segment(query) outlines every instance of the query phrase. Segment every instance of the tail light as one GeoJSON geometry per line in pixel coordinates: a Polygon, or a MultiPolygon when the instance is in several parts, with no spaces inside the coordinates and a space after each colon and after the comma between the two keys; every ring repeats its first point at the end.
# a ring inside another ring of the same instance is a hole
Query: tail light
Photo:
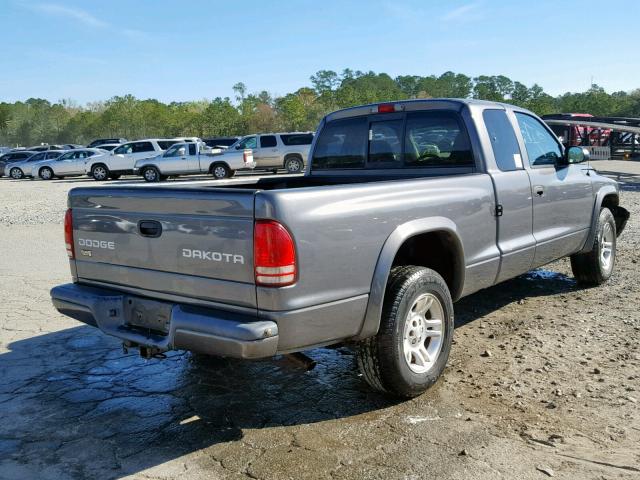
{"type": "Polygon", "coordinates": [[[253,154],[252,150],[248,149],[245,149],[243,153],[243,159],[245,164],[252,163],[253,163],[253,154]]]}
{"type": "Polygon", "coordinates": [[[257,220],[255,224],[254,239],[254,256],[255,278],[256,284],[262,286],[277,287],[290,285],[295,283],[297,274],[295,246],[291,235],[286,228],[276,221],[268,220],[257,220]]]}
{"type": "Polygon", "coordinates": [[[66,248],[68,256],[72,259],[75,258],[74,246],[73,231],[73,227],[72,210],[68,209],[65,214],[64,221],[64,231],[66,248]]]}
{"type": "Polygon", "coordinates": [[[393,104],[379,104],[377,108],[377,112],[380,113],[391,113],[396,111],[395,105],[393,104]]]}

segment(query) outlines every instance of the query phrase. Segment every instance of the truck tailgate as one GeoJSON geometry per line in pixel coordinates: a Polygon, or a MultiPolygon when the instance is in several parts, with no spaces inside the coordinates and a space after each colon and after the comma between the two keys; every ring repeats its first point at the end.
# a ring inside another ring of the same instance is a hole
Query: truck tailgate
{"type": "Polygon", "coordinates": [[[246,307],[256,307],[256,297],[253,272],[253,236],[254,190],[245,189],[152,187],[146,188],[99,187],[73,189],[69,195],[69,206],[72,210],[77,280],[182,296],[202,300],[246,307]]]}

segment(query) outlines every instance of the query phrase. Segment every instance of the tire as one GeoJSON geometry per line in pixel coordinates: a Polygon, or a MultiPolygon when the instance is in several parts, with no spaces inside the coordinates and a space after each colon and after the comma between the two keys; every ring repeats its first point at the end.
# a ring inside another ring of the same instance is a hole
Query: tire
{"type": "Polygon", "coordinates": [[[44,180],[51,180],[54,178],[54,174],[53,170],[49,167],[44,167],[40,169],[38,174],[41,179],[44,180]]]}
{"type": "Polygon", "coordinates": [[[361,342],[357,354],[357,363],[364,378],[371,387],[379,391],[406,398],[414,397],[421,394],[434,384],[444,370],[451,348],[454,323],[453,304],[449,290],[443,278],[436,272],[427,268],[415,266],[400,266],[392,269],[386,289],[379,331],[376,335],[361,342]],[[417,313],[424,309],[423,314],[417,313]]]}
{"type": "Polygon", "coordinates": [[[110,174],[108,169],[105,165],[101,164],[97,164],[92,166],[91,171],[91,175],[94,180],[99,181],[103,181],[108,180],[110,174]]]}
{"type": "Polygon", "coordinates": [[[12,179],[18,180],[23,178],[24,176],[24,174],[20,168],[16,167],[10,169],[10,175],[12,179]]]}
{"type": "Polygon", "coordinates": [[[303,169],[304,166],[301,158],[297,156],[291,156],[285,160],[285,164],[284,166],[289,174],[293,174],[300,173],[303,169]]]}
{"type": "Polygon", "coordinates": [[[218,163],[219,164],[214,164],[211,168],[211,173],[215,179],[222,179],[229,178],[231,175],[231,171],[227,165],[218,163]]]}
{"type": "Polygon", "coordinates": [[[600,212],[596,226],[596,233],[591,251],[585,253],[575,254],[570,257],[572,270],[578,284],[584,286],[597,286],[607,281],[612,274],[614,268],[616,253],[616,228],[615,219],[611,211],[607,208],[602,208],[600,212]]]}
{"type": "Polygon", "coordinates": [[[148,182],[158,182],[161,180],[161,176],[157,168],[155,167],[145,167],[142,171],[142,175],[145,181],[148,182]]]}

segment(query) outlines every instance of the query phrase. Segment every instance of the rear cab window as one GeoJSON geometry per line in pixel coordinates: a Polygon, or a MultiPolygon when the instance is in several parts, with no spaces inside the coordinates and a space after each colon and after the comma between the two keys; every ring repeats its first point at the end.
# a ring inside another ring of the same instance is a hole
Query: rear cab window
{"type": "Polygon", "coordinates": [[[384,169],[395,168],[408,169],[461,167],[470,171],[476,166],[468,134],[458,113],[448,110],[425,110],[405,113],[392,113],[388,115],[374,115],[335,120],[325,124],[318,137],[312,159],[312,170],[341,169],[384,169]]]}

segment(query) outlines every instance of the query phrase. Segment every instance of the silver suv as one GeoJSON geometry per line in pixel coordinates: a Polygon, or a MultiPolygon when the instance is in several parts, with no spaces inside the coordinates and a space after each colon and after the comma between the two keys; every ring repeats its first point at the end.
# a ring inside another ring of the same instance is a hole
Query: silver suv
{"type": "Polygon", "coordinates": [[[313,132],[287,132],[283,133],[272,133],[248,135],[241,138],[229,148],[238,150],[251,149],[253,153],[253,158],[256,164],[256,169],[267,169],[276,172],[280,168],[285,168],[288,173],[299,173],[303,172],[313,138],[313,132]]]}

